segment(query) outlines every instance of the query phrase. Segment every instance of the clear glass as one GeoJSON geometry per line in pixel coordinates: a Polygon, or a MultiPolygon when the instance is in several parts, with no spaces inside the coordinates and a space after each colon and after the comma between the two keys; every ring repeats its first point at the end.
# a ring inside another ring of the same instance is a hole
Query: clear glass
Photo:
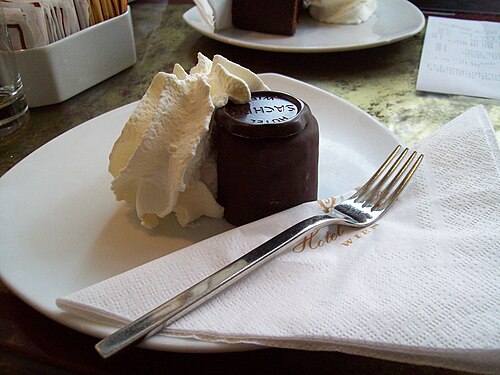
{"type": "Polygon", "coordinates": [[[14,132],[27,123],[28,119],[28,106],[25,97],[21,77],[16,65],[15,57],[13,53],[6,21],[3,8],[0,5],[0,138],[4,137],[14,132]]]}

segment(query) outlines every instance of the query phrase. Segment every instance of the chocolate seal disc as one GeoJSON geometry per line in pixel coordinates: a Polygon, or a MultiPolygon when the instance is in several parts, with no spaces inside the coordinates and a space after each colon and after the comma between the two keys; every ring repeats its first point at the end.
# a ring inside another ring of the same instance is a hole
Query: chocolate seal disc
{"type": "Polygon", "coordinates": [[[215,119],[216,123],[234,135],[247,138],[287,137],[301,132],[304,128],[307,122],[307,116],[304,103],[300,100],[285,93],[273,91],[259,91],[252,93],[250,102],[245,104],[236,104],[229,101],[227,105],[217,110],[215,114],[215,119]]]}

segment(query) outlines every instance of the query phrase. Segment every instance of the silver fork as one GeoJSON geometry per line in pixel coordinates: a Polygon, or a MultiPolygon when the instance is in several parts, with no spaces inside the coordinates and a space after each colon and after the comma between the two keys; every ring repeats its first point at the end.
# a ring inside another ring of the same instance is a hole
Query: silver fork
{"type": "Polygon", "coordinates": [[[404,161],[408,151],[408,147],[400,153],[402,146],[397,146],[384,163],[366,183],[348,198],[337,204],[327,213],[311,217],[300,222],[287,229],[228,265],[146,314],[115,332],[102,340],[96,345],[96,349],[101,356],[106,358],[116,353],[124,348],[156,333],[164,326],[175,321],[240,278],[278,254],[311,230],[335,224],[359,228],[369,226],[382,217],[403,190],[423,159],[422,153],[415,161],[418,152],[414,152],[404,161]]]}

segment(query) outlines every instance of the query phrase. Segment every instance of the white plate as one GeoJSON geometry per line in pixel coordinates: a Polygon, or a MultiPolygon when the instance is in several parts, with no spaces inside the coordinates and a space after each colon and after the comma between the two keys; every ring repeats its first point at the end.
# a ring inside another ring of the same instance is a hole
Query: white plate
{"type": "Polygon", "coordinates": [[[369,48],[396,42],[409,37],[419,32],[425,24],[425,18],[419,9],[411,3],[405,0],[378,0],[378,5],[374,14],[364,23],[357,25],[337,25],[317,22],[307,14],[301,15],[295,35],[291,36],[282,36],[229,28],[216,32],[203,20],[197,8],[193,7],[184,14],[183,18],[190,26],[209,38],[225,43],[247,48],[279,52],[294,52],[307,53],[330,52],[369,48]]]}
{"type": "MultiPolygon", "coordinates": [[[[107,170],[108,156],[113,144],[134,107],[133,103],[95,118],[63,134],[26,157],[0,179],[0,275],[3,281],[24,301],[51,319],[79,331],[98,337],[110,334],[114,329],[105,325],[93,323],[64,313],[55,306],[55,299],[137,266],[229,228],[229,224],[222,220],[204,219],[201,227],[194,229],[181,229],[171,217],[166,218],[155,230],[149,231],[141,227],[134,213],[121,202],[116,202],[109,188],[111,179],[107,170]]],[[[348,102],[307,84],[277,74],[262,74],[262,78],[273,89],[288,92],[308,102],[320,125],[320,198],[347,191],[363,182],[376,168],[399,141],[376,120],[348,102]]],[[[160,350],[194,352],[232,351],[248,349],[252,346],[207,343],[199,341],[155,336],[143,346],[160,350]]]]}

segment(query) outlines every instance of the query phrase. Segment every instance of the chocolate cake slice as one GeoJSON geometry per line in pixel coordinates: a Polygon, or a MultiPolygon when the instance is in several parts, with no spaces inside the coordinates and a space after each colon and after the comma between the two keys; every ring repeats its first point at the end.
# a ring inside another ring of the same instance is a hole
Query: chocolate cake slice
{"type": "Polygon", "coordinates": [[[224,215],[227,221],[235,225],[242,225],[276,213],[299,204],[317,199],[318,179],[319,137],[318,123],[305,102],[286,93],[271,91],[259,91],[252,93],[251,102],[244,104],[229,103],[215,112],[216,131],[215,142],[217,155],[218,201],[224,208],[224,215]]]}
{"type": "Polygon", "coordinates": [[[232,0],[232,20],[234,28],[273,34],[290,35],[294,35],[298,22],[298,18],[301,1],[297,0],[232,0]]]}

